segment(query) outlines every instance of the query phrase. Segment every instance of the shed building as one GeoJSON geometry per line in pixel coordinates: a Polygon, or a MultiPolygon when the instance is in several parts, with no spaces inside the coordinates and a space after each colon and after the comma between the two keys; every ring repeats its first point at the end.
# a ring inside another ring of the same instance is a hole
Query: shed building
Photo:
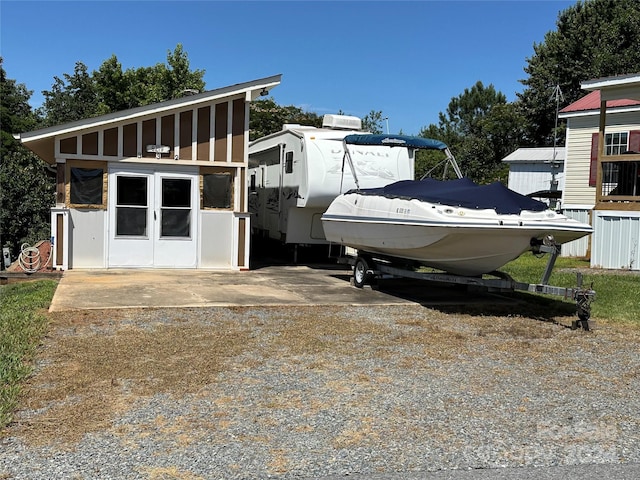
{"type": "Polygon", "coordinates": [[[244,269],[249,267],[250,220],[248,206],[246,173],[248,162],[249,103],[279,84],[282,76],[276,75],[159,103],[20,134],[18,140],[57,170],[56,205],[51,212],[51,235],[53,246],[53,266],[58,269],[127,267],[136,268],[211,268],[244,269]]]}
{"type": "Polygon", "coordinates": [[[565,151],[564,147],[540,147],[538,148],[519,148],[506,157],[501,161],[509,165],[508,188],[524,195],[529,195],[538,199],[543,197],[535,194],[552,191],[562,192],[564,185],[564,167],[565,151]]]}

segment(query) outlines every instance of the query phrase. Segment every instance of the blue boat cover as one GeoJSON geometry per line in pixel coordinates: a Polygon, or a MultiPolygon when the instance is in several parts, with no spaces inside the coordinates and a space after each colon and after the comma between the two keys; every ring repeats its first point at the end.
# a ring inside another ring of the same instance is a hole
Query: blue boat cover
{"type": "MultiPolygon", "coordinates": [[[[509,189],[499,182],[495,182],[488,185],[478,185],[468,178],[444,181],[428,178],[421,180],[405,180],[396,182],[380,188],[363,189],[358,192],[365,195],[378,195],[393,198],[415,199],[438,204],[463,207],[473,209],[494,209],[499,214],[519,214],[522,210],[537,211],[543,211],[548,208],[546,204],[520,194],[509,189]]],[[[358,190],[352,190],[346,193],[356,193],[358,190]]]]}
{"type": "Polygon", "coordinates": [[[371,145],[394,146],[404,147],[418,149],[422,149],[443,150],[447,148],[446,144],[437,140],[426,138],[402,135],[386,134],[352,134],[344,137],[344,142],[348,144],[363,145],[371,145]]]}

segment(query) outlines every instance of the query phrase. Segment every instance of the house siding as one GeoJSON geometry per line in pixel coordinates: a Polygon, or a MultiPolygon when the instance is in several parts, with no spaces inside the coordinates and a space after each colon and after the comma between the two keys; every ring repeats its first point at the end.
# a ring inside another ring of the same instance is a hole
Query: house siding
{"type": "MultiPolygon", "coordinates": [[[[569,118],[567,124],[566,153],[567,158],[565,162],[565,187],[563,195],[563,205],[567,208],[578,206],[594,208],[596,198],[596,187],[589,187],[589,180],[591,149],[591,140],[593,133],[598,133],[599,115],[589,115],[591,116],[569,118]]],[[[606,133],[624,132],[638,129],[639,117],[638,112],[625,112],[623,113],[611,113],[607,115],[607,122],[606,133]]]]}

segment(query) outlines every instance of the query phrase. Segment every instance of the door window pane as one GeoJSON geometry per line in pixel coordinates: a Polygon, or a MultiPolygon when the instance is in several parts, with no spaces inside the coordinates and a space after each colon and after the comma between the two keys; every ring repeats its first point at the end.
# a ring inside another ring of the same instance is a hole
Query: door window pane
{"type": "Polygon", "coordinates": [[[161,237],[190,237],[190,210],[184,209],[163,209],[162,212],[161,237]]]}
{"type": "Polygon", "coordinates": [[[117,176],[117,205],[140,206],[147,206],[147,177],[117,176]]]}
{"type": "Polygon", "coordinates": [[[162,194],[160,237],[190,237],[191,197],[191,187],[192,181],[189,179],[182,179],[162,178],[162,194]]]}
{"type": "Polygon", "coordinates": [[[147,236],[147,208],[123,207],[116,207],[116,235],[121,236],[147,236]]]}
{"type": "Polygon", "coordinates": [[[191,180],[187,179],[174,179],[162,178],[162,207],[191,207],[191,180]]]}
{"type": "Polygon", "coordinates": [[[119,176],[116,178],[117,188],[116,195],[117,199],[116,212],[116,236],[148,236],[147,222],[148,212],[148,198],[147,191],[148,185],[146,176],[137,177],[131,176],[119,176]]]}

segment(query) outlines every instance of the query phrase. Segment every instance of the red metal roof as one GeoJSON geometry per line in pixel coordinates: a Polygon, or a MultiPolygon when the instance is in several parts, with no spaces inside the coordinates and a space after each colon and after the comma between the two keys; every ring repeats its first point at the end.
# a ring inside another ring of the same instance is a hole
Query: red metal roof
{"type": "MultiPolygon", "coordinates": [[[[593,110],[599,110],[600,106],[600,90],[595,90],[569,105],[559,112],[564,113],[593,110]]],[[[620,99],[618,100],[611,100],[607,101],[607,108],[640,105],[640,101],[625,99],[620,99]]]]}

